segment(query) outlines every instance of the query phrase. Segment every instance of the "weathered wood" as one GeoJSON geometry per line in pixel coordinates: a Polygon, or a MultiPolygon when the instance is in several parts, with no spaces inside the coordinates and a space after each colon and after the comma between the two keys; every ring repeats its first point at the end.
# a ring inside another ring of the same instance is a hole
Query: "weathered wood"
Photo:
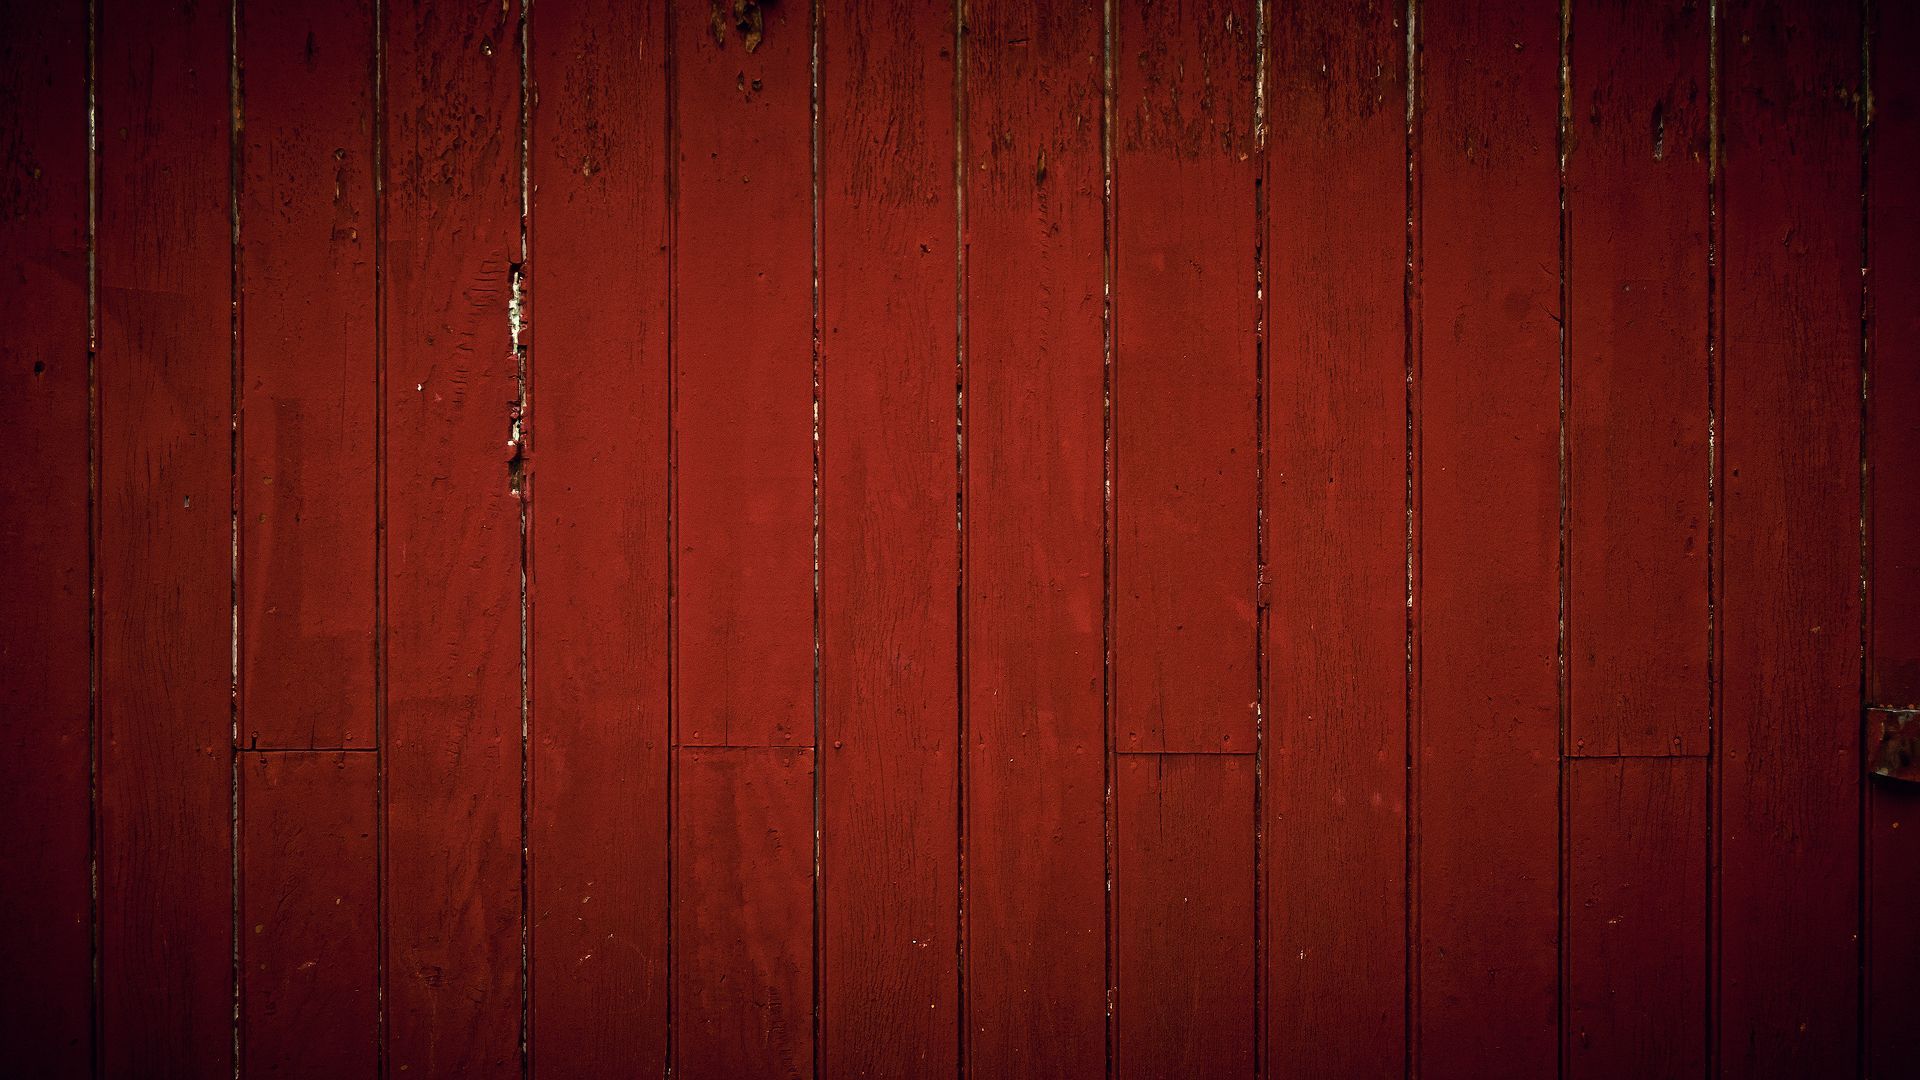
{"type": "Polygon", "coordinates": [[[243,137],[239,147],[239,470],[236,512],[240,543],[240,744],[247,747],[371,747],[375,736],[377,324],[375,221],[374,12],[370,0],[343,0],[319,7],[271,2],[240,3],[236,26],[243,137]]]}
{"type": "Polygon", "coordinates": [[[25,1075],[79,1075],[89,1070],[93,1044],[91,810],[91,492],[88,220],[87,9],[79,3],[42,5],[8,2],[3,13],[8,32],[0,44],[0,251],[8,253],[3,281],[17,313],[0,342],[0,401],[4,401],[7,465],[0,478],[0,565],[8,569],[0,591],[0,716],[7,717],[0,740],[0,814],[17,827],[0,853],[0,951],[0,1039],[12,1068],[25,1075]]]}
{"type": "Polygon", "coordinates": [[[1601,0],[1581,0],[1570,8],[1570,78],[1565,181],[1568,222],[1567,581],[1568,752],[1577,755],[1705,754],[1709,745],[1707,505],[1709,495],[1708,212],[1709,169],[1708,10],[1690,0],[1672,0],[1650,11],[1601,0]]]}
{"type": "Polygon", "coordinates": [[[518,11],[513,4],[460,8],[395,2],[385,8],[386,233],[384,262],[387,585],[385,984],[389,1073],[417,1077],[516,1075],[522,1065],[522,682],[520,449],[515,442],[521,390],[509,319],[521,246],[518,11]]]}
{"type": "Polygon", "coordinates": [[[1406,1052],[1407,524],[1407,70],[1404,4],[1370,2],[1275,7],[1269,34],[1265,257],[1269,301],[1263,366],[1266,407],[1267,702],[1263,872],[1266,935],[1266,1058],[1272,1075],[1386,1075],[1402,1071],[1406,1052]]]}
{"type": "Polygon", "coordinates": [[[1022,0],[985,0],[969,5],[965,58],[967,269],[967,364],[965,691],[969,738],[967,749],[967,1060],[974,1076],[1103,1077],[1106,1055],[1105,717],[1103,703],[1103,297],[1102,22],[1097,8],[1022,0]]]}
{"type": "Polygon", "coordinates": [[[240,992],[239,1013],[243,1076],[328,1078],[375,1075],[377,1063],[377,883],[377,758],[366,752],[252,753],[241,755],[240,992]]]}
{"type": "Polygon", "coordinates": [[[1417,1072],[1432,1076],[1531,1077],[1554,1073],[1558,1055],[1558,821],[1560,736],[1558,658],[1560,501],[1559,180],[1557,158],[1560,18],[1555,6],[1505,0],[1482,4],[1452,2],[1422,7],[1420,28],[1423,62],[1417,123],[1421,251],[1418,411],[1418,806],[1417,1072]]]}
{"type": "Polygon", "coordinates": [[[228,1076],[233,1065],[232,456],[232,332],[229,13],[226,8],[101,0],[96,23],[98,538],[97,578],[100,1069],[106,1076],[228,1076]]]}
{"type": "Polygon", "coordinates": [[[528,146],[531,199],[527,284],[523,290],[530,383],[524,430],[537,463],[528,465],[530,772],[530,1054],[533,1073],[542,1077],[662,1076],[667,1066],[669,1007],[669,524],[668,184],[665,4],[602,0],[543,0],[529,8],[530,76],[539,101],[528,146]]]}
{"type": "Polygon", "coordinates": [[[688,748],[678,752],[674,919],[675,1076],[695,1078],[814,1076],[814,801],[813,752],[806,748],[748,747],[744,748],[688,748]]]}
{"type": "Polygon", "coordinates": [[[1724,1074],[1760,1077],[1852,1074],[1859,1061],[1861,786],[1861,287],[1860,24],[1858,10],[1797,0],[1729,4],[1721,14],[1723,309],[1723,585],[1717,608],[1721,640],[1718,809],[1718,1066],[1724,1074]]]}
{"type": "Polygon", "coordinates": [[[854,3],[837,0],[821,10],[822,445],[821,870],[821,1059],[827,1076],[949,1075],[958,1068],[961,1036],[959,958],[959,706],[956,400],[955,13],[946,3],[854,3]]]}

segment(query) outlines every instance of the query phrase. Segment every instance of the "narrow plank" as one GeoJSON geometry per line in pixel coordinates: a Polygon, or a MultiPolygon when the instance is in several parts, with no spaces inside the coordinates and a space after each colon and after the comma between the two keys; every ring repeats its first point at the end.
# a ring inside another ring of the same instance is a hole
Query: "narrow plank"
{"type": "Polygon", "coordinates": [[[229,11],[215,5],[171,6],[101,0],[96,22],[98,358],[99,849],[101,1070],[105,1075],[215,1076],[233,1071],[233,999],[231,461],[232,342],[229,11]]]}
{"type": "Polygon", "coordinates": [[[529,686],[533,753],[530,796],[531,1058],[541,1076],[661,1076],[667,1065],[669,898],[669,408],[666,95],[665,5],[597,0],[545,0],[529,8],[535,111],[530,139],[531,205],[527,342],[531,377],[526,433],[539,452],[525,479],[531,493],[529,686]]]}
{"type": "Polygon", "coordinates": [[[241,973],[240,1008],[243,1075],[323,1078],[374,1075],[377,1064],[377,760],[366,752],[245,753],[241,760],[241,973]]]}
{"type": "Polygon", "coordinates": [[[245,747],[371,747],[374,735],[376,326],[373,57],[373,0],[347,0],[319,8],[270,2],[241,2],[237,20],[244,134],[240,164],[241,396],[239,511],[241,600],[240,740],[245,747]]]}
{"type": "Polygon", "coordinates": [[[514,1075],[520,1071],[522,972],[520,508],[515,434],[520,391],[508,317],[520,240],[518,11],[513,5],[419,6],[394,0],[385,10],[386,249],[385,253],[388,650],[386,772],[387,1047],[391,1074],[417,1077],[514,1075]]]}
{"type": "Polygon", "coordinates": [[[1423,77],[1418,137],[1422,192],[1420,429],[1419,792],[1418,1071],[1434,1076],[1531,1077],[1554,1073],[1558,1054],[1558,680],[1559,420],[1559,14],[1553,5],[1504,0],[1487,4],[1438,3],[1422,10],[1423,77]]]}
{"type": "Polygon", "coordinates": [[[956,412],[955,17],[949,4],[900,0],[872,5],[835,0],[821,9],[822,459],[822,746],[820,1057],[826,1075],[952,1075],[959,1062],[959,706],[956,412]]]}
{"type": "Polygon", "coordinates": [[[1707,942],[1707,761],[1703,758],[1579,759],[1568,763],[1567,977],[1566,1071],[1568,1077],[1701,1076],[1706,1064],[1707,942]]]}
{"type": "Polygon", "coordinates": [[[1256,660],[1255,607],[1257,510],[1256,179],[1254,152],[1256,8],[1250,0],[1214,4],[1177,0],[1173,3],[1120,5],[1115,32],[1114,414],[1115,448],[1114,625],[1116,746],[1126,751],[1249,752],[1254,749],[1256,660]]]}
{"type": "MultiPolygon", "coordinates": [[[[1871,310],[1869,438],[1871,553],[1869,704],[1920,706],[1920,557],[1911,538],[1920,533],[1920,494],[1913,480],[1920,472],[1920,314],[1910,299],[1920,287],[1920,202],[1911,179],[1920,172],[1920,73],[1909,60],[1920,45],[1920,7],[1885,3],[1872,5],[1873,128],[1868,181],[1871,310]]],[[[1868,794],[1867,1073],[1876,1077],[1897,1077],[1920,1058],[1920,965],[1912,961],[1920,952],[1920,792],[1911,785],[1872,782],[1868,794]]]]}
{"type": "Polygon", "coordinates": [[[1858,118],[1862,54],[1859,9],[1795,0],[1782,3],[1733,3],[1721,15],[1723,302],[1724,575],[1718,609],[1721,646],[1718,809],[1719,885],[1718,1059],[1724,1074],[1758,1077],[1852,1074],[1859,1063],[1861,776],[1860,728],[1861,166],[1858,118]]]}
{"type": "Polygon", "coordinates": [[[1289,6],[1272,11],[1266,172],[1267,359],[1268,698],[1264,866],[1267,939],[1266,1058],[1273,1075],[1377,1076],[1401,1072],[1406,1054],[1406,791],[1407,717],[1406,74],[1404,4],[1351,2],[1329,7],[1289,6]]]}
{"type": "Polygon", "coordinates": [[[676,195],[674,320],[676,497],[676,730],[680,745],[811,745],[814,731],[813,441],[812,35],[808,4],[750,6],[759,38],[727,18],[690,7],[673,18],[676,195]]]}
{"type": "Polygon", "coordinates": [[[19,884],[0,891],[0,1037],[14,1068],[26,1075],[79,1075],[91,1068],[92,1032],[90,497],[90,407],[88,319],[87,9],[79,3],[30,5],[9,2],[0,18],[11,30],[0,44],[0,131],[7,133],[0,155],[0,248],[9,254],[4,282],[23,317],[0,339],[0,395],[7,403],[9,465],[0,475],[0,504],[16,510],[0,519],[0,565],[9,569],[0,591],[0,714],[10,718],[0,742],[0,816],[24,824],[0,853],[0,879],[19,884]]]}
{"type": "Polygon", "coordinates": [[[1102,139],[1103,27],[1098,9],[1016,0],[979,0],[969,6],[966,56],[968,293],[980,302],[968,307],[966,701],[969,733],[967,775],[967,1060],[975,1076],[1103,1077],[1106,1055],[1105,725],[1103,683],[1104,216],[1102,139]]]}
{"type": "Polygon", "coordinates": [[[1121,1078],[1253,1076],[1256,1043],[1253,856],[1254,761],[1245,755],[1119,754],[1115,779],[1117,984],[1115,1074],[1121,1078]]]}
{"type": "Polygon", "coordinates": [[[1650,11],[1601,0],[1579,0],[1571,6],[1570,108],[1565,177],[1570,244],[1568,438],[1568,746],[1574,754],[1705,754],[1709,745],[1707,521],[1709,374],[1706,350],[1708,306],[1708,9],[1690,0],[1671,0],[1650,11]]]}
{"type": "Polygon", "coordinates": [[[814,871],[813,752],[808,748],[686,748],[678,753],[674,917],[675,1077],[809,1077],[814,1075],[813,891],[814,871]]]}

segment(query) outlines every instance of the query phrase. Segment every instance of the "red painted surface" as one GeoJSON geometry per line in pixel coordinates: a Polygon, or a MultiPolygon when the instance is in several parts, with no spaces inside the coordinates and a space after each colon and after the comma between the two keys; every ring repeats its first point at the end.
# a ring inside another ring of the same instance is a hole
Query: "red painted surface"
{"type": "Polygon", "coordinates": [[[0,860],[0,1045],[22,1075],[603,1076],[1902,1076],[1917,1049],[1920,795],[1864,773],[1862,709],[1916,706],[1915,444],[1912,13],[1798,1],[1339,4],[895,2],[155,5],[8,4],[0,79],[5,523],[0,525],[0,789],[14,832],[0,860]]]}

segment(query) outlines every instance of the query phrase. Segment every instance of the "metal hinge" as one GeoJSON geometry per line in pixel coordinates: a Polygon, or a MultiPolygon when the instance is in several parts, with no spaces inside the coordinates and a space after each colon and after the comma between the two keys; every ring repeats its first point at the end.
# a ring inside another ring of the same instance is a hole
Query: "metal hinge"
{"type": "Polygon", "coordinates": [[[1867,709],[1867,729],[1868,765],[1870,774],[1892,780],[1920,784],[1920,709],[1870,705],[1867,709]]]}

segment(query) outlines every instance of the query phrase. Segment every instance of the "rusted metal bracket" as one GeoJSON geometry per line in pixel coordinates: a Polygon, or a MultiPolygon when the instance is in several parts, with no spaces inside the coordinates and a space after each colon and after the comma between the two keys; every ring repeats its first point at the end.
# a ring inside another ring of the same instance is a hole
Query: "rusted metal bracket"
{"type": "Polygon", "coordinates": [[[1883,706],[1867,706],[1867,738],[1869,770],[1874,776],[1920,785],[1920,709],[1883,706]]]}

